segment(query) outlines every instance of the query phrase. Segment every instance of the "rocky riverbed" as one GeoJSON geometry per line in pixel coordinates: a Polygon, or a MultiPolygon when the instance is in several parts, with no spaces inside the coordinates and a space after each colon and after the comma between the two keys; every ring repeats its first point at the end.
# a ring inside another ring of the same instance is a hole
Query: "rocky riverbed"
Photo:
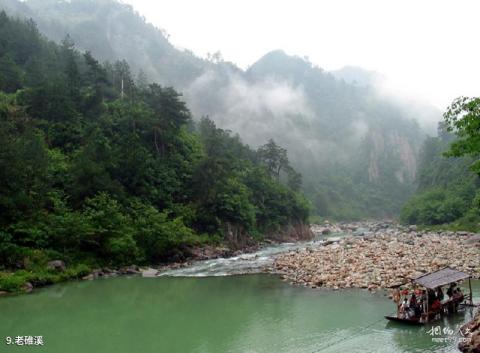
{"type": "Polygon", "coordinates": [[[292,283],[313,287],[344,288],[367,288],[371,290],[391,288],[409,282],[411,278],[448,266],[471,274],[476,278],[480,278],[480,235],[467,232],[434,232],[418,231],[415,226],[406,227],[390,222],[362,222],[345,224],[326,224],[312,226],[312,231],[317,234],[326,234],[340,232],[347,235],[329,238],[318,247],[282,254],[277,257],[271,270],[292,283]]]}

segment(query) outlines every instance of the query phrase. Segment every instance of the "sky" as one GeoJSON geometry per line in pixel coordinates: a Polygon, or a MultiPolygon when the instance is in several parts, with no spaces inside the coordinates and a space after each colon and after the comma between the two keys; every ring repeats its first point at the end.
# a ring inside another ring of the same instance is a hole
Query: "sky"
{"type": "Polygon", "coordinates": [[[292,55],[307,56],[312,63],[326,70],[336,70],[348,64],[379,72],[386,77],[388,83],[385,88],[388,92],[425,101],[443,110],[459,95],[476,96],[480,95],[480,54],[478,18],[480,11],[480,1],[476,0],[321,0],[240,0],[159,0],[122,0],[131,4],[149,22],[165,30],[170,36],[171,43],[180,48],[190,49],[199,56],[206,57],[207,53],[221,52],[224,59],[232,62],[245,69],[270,50],[281,49],[292,55]]]}

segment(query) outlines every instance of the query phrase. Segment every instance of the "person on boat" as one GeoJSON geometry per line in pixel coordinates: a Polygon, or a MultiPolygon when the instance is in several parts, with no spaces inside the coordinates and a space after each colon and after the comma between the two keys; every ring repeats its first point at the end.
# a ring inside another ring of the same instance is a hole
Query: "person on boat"
{"type": "Polygon", "coordinates": [[[430,307],[428,311],[428,320],[432,320],[440,313],[442,309],[442,305],[438,299],[439,298],[435,298],[431,303],[430,307]]]}
{"type": "Polygon", "coordinates": [[[392,292],[392,298],[395,303],[397,307],[397,317],[399,317],[401,302],[401,294],[399,290],[400,289],[394,289],[392,292]]]}
{"type": "Polygon", "coordinates": [[[409,306],[411,307],[409,308],[412,308],[416,306],[417,304],[417,299],[415,293],[412,293],[410,300],[409,306]]]}
{"type": "Polygon", "coordinates": [[[425,299],[426,301],[425,291],[421,291],[419,296],[418,297],[418,306],[421,312],[426,311],[425,305],[426,305],[425,299]]]}
{"type": "Polygon", "coordinates": [[[451,283],[447,291],[447,294],[449,298],[452,298],[453,296],[453,292],[455,288],[456,284],[455,282],[453,283],[451,283]]]}
{"type": "Polygon", "coordinates": [[[441,287],[438,287],[437,290],[436,294],[438,299],[440,300],[441,303],[444,299],[444,294],[441,287]]]}
{"type": "Polygon", "coordinates": [[[409,304],[410,311],[413,315],[411,316],[417,317],[419,316],[419,312],[420,312],[417,300],[417,296],[413,292],[412,295],[410,298],[410,306],[409,304]]]}
{"type": "Polygon", "coordinates": [[[413,310],[413,316],[415,317],[419,317],[421,314],[421,308],[417,300],[415,293],[413,293],[411,297],[409,307],[412,312],[413,310]]]}
{"type": "Polygon", "coordinates": [[[458,305],[463,301],[464,297],[464,296],[460,288],[458,288],[454,290],[452,298],[453,312],[457,312],[458,310],[458,305]]]}
{"type": "Polygon", "coordinates": [[[420,301],[422,305],[422,309],[425,311],[428,309],[424,306],[426,306],[426,302],[427,294],[426,290],[422,290],[421,292],[420,301]]]}
{"type": "Polygon", "coordinates": [[[459,303],[463,302],[464,298],[464,296],[463,292],[462,292],[460,287],[457,287],[457,293],[458,301],[459,303]]]}
{"type": "Polygon", "coordinates": [[[451,286],[447,292],[447,293],[449,297],[446,301],[444,305],[446,309],[446,311],[450,314],[456,312],[456,306],[455,301],[456,303],[457,291],[453,288],[451,286]],[[451,287],[452,289],[450,292],[451,287]]]}
{"type": "Polygon", "coordinates": [[[435,312],[441,311],[440,310],[442,306],[439,300],[437,299],[439,298],[435,298],[431,306],[431,310],[435,312]]]}
{"type": "Polygon", "coordinates": [[[451,312],[457,312],[458,306],[458,301],[459,297],[458,293],[456,289],[454,289],[453,292],[451,300],[451,312]]]}
{"type": "Polygon", "coordinates": [[[402,303],[399,308],[398,317],[402,319],[407,318],[408,320],[408,301],[406,297],[402,303]]]}

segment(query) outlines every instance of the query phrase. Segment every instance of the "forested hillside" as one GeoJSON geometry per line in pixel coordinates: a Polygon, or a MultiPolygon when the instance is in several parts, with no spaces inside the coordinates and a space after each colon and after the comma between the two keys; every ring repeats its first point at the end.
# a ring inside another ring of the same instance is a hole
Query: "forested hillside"
{"type": "MultiPolygon", "coordinates": [[[[217,54],[203,60],[187,50],[179,50],[170,43],[165,32],[150,25],[129,6],[112,0],[93,1],[89,0],[58,1],[50,0],[31,0],[24,2],[13,0],[0,0],[0,5],[18,16],[35,18],[41,32],[58,42],[68,33],[78,46],[102,60],[125,60],[131,65],[132,75],[138,82],[170,85],[183,94],[195,120],[199,121],[202,116],[209,116],[220,128],[239,133],[249,146],[256,149],[271,138],[289,151],[291,164],[304,176],[303,190],[312,203],[314,213],[323,217],[339,218],[388,217],[397,215],[402,204],[414,190],[418,152],[425,135],[416,121],[423,119],[424,110],[412,105],[380,95],[370,83],[374,81],[376,74],[349,68],[331,74],[314,65],[304,58],[288,55],[279,50],[267,54],[244,71],[217,54]]],[[[429,118],[437,112],[431,108],[427,114],[429,118]]]]}
{"type": "Polygon", "coordinates": [[[404,206],[401,213],[401,220],[406,223],[432,226],[439,225],[456,229],[478,231],[480,227],[480,184],[478,162],[479,149],[477,140],[478,110],[478,100],[463,102],[463,98],[455,101],[446,113],[444,122],[439,125],[438,137],[429,137],[422,146],[418,177],[416,194],[404,206]]]}
{"type": "Polygon", "coordinates": [[[203,72],[208,62],[200,59],[189,52],[177,50],[168,40],[166,33],[146,23],[144,19],[133,10],[131,6],[110,0],[80,0],[68,1],[46,0],[36,0],[25,2],[14,0],[0,0],[0,7],[6,10],[9,14],[25,18],[33,18],[44,35],[58,43],[64,38],[67,33],[73,38],[78,48],[91,51],[99,61],[114,60],[126,60],[133,69],[135,77],[141,69],[150,82],[156,82],[163,85],[182,88],[203,72]]]}
{"type": "Polygon", "coordinates": [[[13,290],[27,280],[33,283],[43,283],[59,279],[43,268],[48,259],[62,259],[71,267],[60,276],[74,276],[91,266],[157,262],[182,259],[190,247],[206,243],[225,242],[233,247],[241,247],[263,237],[284,232],[301,232],[308,216],[308,204],[300,194],[301,176],[290,166],[286,150],[270,141],[256,151],[243,144],[239,137],[219,128],[207,117],[195,123],[179,93],[171,88],[135,81],[125,60],[103,64],[88,52],[79,52],[68,36],[58,45],[45,39],[40,35],[34,22],[12,19],[0,11],[0,212],[0,269],[22,269],[13,276],[2,278],[3,290],[13,290]]]}

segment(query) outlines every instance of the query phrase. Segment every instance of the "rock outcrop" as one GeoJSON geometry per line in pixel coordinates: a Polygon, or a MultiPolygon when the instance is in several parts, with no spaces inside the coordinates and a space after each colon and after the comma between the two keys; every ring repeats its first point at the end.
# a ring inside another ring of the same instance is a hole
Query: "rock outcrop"
{"type": "Polygon", "coordinates": [[[64,262],[60,260],[55,260],[48,262],[47,267],[49,269],[58,271],[62,272],[66,270],[66,267],[64,262]]]}

